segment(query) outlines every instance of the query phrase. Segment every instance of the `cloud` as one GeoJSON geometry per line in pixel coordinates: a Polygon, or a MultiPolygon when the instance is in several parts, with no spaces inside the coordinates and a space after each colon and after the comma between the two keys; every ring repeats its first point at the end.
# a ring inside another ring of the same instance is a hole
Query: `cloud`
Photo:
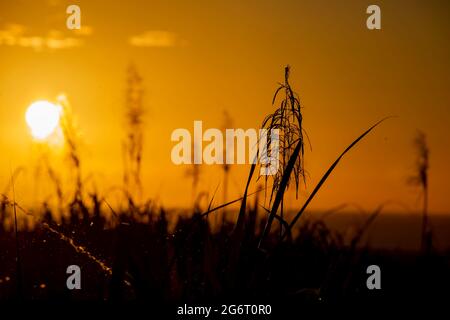
{"type": "Polygon", "coordinates": [[[166,31],[150,30],[152,31],[147,31],[139,35],[136,35],[129,38],[129,42],[132,46],[143,47],[172,47],[176,46],[180,44],[178,37],[174,33],[166,31]]]}
{"type": "Polygon", "coordinates": [[[80,29],[74,29],[73,31],[76,35],[83,36],[88,36],[92,35],[93,31],[93,27],[90,26],[82,25],[80,29]]]}
{"type": "Polygon", "coordinates": [[[0,45],[7,45],[11,46],[16,45],[18,38],[24,33],[25,27],[21,25],[17,24],[9,24],[5,29],[1,30],[0,31],[0,45]]]}
{"type": "Polygon", "coordinates": [[[67,48],[80,47],[83,43],[83,41],[79,39],[75,38],[68,37],[66,38],[59,39],[53,38],[47,38],[45,44],[46,42],[46,47],[52,49],[63,49],[67,48]]]}
{"type": "MultiPolygon", "coordinates": [[[[30,36],[25,33],[26,29],[23,25],[15,24],[10,24],[4,29],[0,29],[0,45],[11,46],[17,46],[27,48],[31,48],[37,51],[64,49],[70,48],[79,47],[84,43],[81,39],[73,37],[66,37],[61,31],[55,30],[50,30],[46,36],[30,36]]],[[[92,28],[88,28],[84,33],[76,33],[79,34],[87,35],[92,33],[92,28]]]]}

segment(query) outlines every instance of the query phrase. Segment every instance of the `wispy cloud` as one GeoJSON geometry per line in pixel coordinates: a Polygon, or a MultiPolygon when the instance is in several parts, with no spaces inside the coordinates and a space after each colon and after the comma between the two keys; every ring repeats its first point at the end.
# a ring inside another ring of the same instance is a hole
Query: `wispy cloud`
{"type": "Polygon", "coordinates": [[[73,30],[74,33],[79,36],[89,36],[93,34],[93,27],[85,25],[82,25],[80,29],[77,29],[73,30]]]}
{"type": "MultiPolygon", "coordinates": [[[[27,48],[31,48],[37,51],[65,49],[83,46],[83,40],[76,37],[66,37],[61,31],[51,30],[44,36],[39,36],[27,35],[25,26],[17,24],[10,24],[5,28],[0,30],[0,45],[11,46],[17,46],[27,48]]],[[[92,34],[92,28],[86,26],[74,33],[77,35],[82,35],[86,36],[92,34]]]]}
{"type": "Polygon", "coordinates": [[[166,31],[154,30],[150,30],[138,35],[133,36],[129,38],[129,42],[132,46],[143,47],[173,47],[182,44],[182,43],[178,38],[176,34],[171,32],[166,31]]]}
{"type": "Polygon", "coordinates": [[[25,27],[21,25],[17,24],[9,24],[5,29],[1,30],[0,31],[0,45],[6,45],[13,46],[17,44],[18,40],[22,35],[24,33],[25,27]]]}

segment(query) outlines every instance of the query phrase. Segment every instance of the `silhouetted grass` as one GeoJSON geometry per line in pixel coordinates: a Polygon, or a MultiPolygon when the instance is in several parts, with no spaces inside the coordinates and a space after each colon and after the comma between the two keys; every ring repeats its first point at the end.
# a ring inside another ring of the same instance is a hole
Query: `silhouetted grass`
{"type": "MultiPolygon", "coordinates": [[[[283,200],[293,176],[298,190],[303,174],[304,143],[300,102],[288,83],[289,68],[285,68],[285,81],[276,92],[274,98],[284,89],[285,96],[277,110],[264,121],[263,128],[283,130],[281,148],[282,157],[281,170],[274,178],[268,207],[258,202],[261,189],[250,191],[257,164],[251,165],[242,197],[212,208],[217,188],[205,209],[195,200],[189,214],[173,216],[162,207],[148,202],[135,201],[126,186],[127,205],[118,210],[112,207],[104,196],[95,192],[87,194],[82,186],[80,156],[70,125],[66,124],[66,138],[69,142],[69,156],[76,171],[76,192],[66,204],[62,200],[63,190],[57,174],[49,166],[48,173],[55,185],[58,200],[58,209],[54,210],[45,202],[42,207],[31,210],[22,207],[9,192],[14,183],[15,172],[0,201],[0,300],[15,299],[73,302],[86,301],[140,302],[157,306],[167,303],[226,303],[232,301],[267,303],[283,302],[288,305],[336,303],[343,301],[373,301],[374,297],[386,302],[398,296],[412,298],[414,292],[430,292],[425,298],[433,299],[442,296],[443,289],[437,283],[450,285],[448,268],[450,255],[430,252],[425,260],[404,252],[377,251],[369,248],[363,241],[370,226],[382,210],[382,205],[371,213],[349,242],[343,235],[330,229],[323,219],[304,216],[307,207],[341,160],[348,152],[385,119],[376,123],[351,143],[330,166],[291,221],[284,215],[283,200]],[[390,283],[381,296],[367,290],[365,270],[369,264],[378,264],[388,273],[383,283],[390,283]],[[76,263],[82,267],[83,290],[70,291],[65,287],[66,267],[76,263]],[[224,219],[220,226],[210,226],[208,216],[222,214],[225,208],[240,201],[239,211],[227,210],[227,214],[237,219],[224,219]],[[408,281],[415,272],[428,275],[410,285],[408,281]],[[273,220],[279,223],[282,234],[271,232],[273,220]],[[28,225],[29,218],[35,225],[28,225]]],[[[134,169],[123,175],[133,177],[135,184],[140,184],[140,163],[142,159],[142,136],[139,132],[137,136],[129,135],[127,151],[134,169]]],[[[142,105],[139,96],[128,116],[131,128],[141,125],[142,105]]],[[[193,172],[193,193],[195,197],[199,173],[196,166],[193,172]]],[[[229,168],[224,167],[226,180],[229,168]]],[[[428,167],[421,166],[421,174],[428,167]]],[[[297,308],[295,312],[300,315],[302,310],[297,308]]]]}
{"type": "MultiPolygon", "coordinates": [[[[377,207],[347,243],[342,235],[330,229],[324,221],[305,217],[292,235],[276,246],[269,246],[271,252],[263,253],[256,247],[268,215],[268,208],[258,214],[259,200],[256,196],[250,203],[242,221],[239,246],[236,245],[236,226],[229,221],[214,232],[204,216],[220,212],[220,207],[207,209],[201,214],[196,213],[191,216],[171,217],[165,210],[151,211],[140,209],[136,216],[126,212],[116,211],[118,222],[113,224],[106,218],[109,208],[105,203],[99,209],[86,204],[87,214],[81,214],[80,207],[72,202],[65,210],[69,210],[71,214],[60,222],[53,221],[52,215],[47,215],[45,220],[33,217],[38,223],[33,229],[23,228],[19,232],[23,277],[23,299],[31,299],[71,301],[139,301],[155,305],[159,303],[201,303],[248,299],[254,301],[288,301],[295,304],[304,303],[331,303],[345,299],[370,299],[371,295],[364,288],[366,276],[364,272],[369,262],[381,265],[390,275],[395,269],[403,286],[406,281],[402,275],[403,268],[420,272],[424,268],[434,268],[441,278],[439,283],[448,283],[447,265],[449,257],[434,255],[424,262],[404,253],[370,250],[362,241],[369,227],[381,210],[377,207]],[[65,267],[75,263],[82,267],[83,291],[68,291],[65,287],[65,267]],[[136,219],[143,216],[149,216],[147,223],[136,219]]],[[[0,280],[7,275],[11,278],[8,282],[0,283],[0,299],[15,299],[17,280],[15,273],[14,229],[2,227],[0,234],[0,280]]],[[[384,292],[387,299],[399,294],[405,295],[404,289],[393,280],[384,292]]],[[[16,203],[19,218],[23,214],[39,216],[38,212],[32,214],[16,203]]],[[[267,239],[268,243],[277,244],[279,239],[278,233],[270,233],[267,239]]],[[[13,201],[6,203],[6,214],[13,214],[13,201]]],[[[424,281],[420,290],[433,284],[424,281]]],[[[278,215],[274,219],[286,225],[278,215]]]]}

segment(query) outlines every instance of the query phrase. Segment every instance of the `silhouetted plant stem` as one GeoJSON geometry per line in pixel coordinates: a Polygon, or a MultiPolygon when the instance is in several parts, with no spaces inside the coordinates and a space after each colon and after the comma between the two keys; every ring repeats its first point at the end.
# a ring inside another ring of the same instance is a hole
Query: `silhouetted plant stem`
{"type": "Polygon", "coordinates": [[[19,244],[18,231],[17,214],[15,198],[15,192],[14,179],[12,173],[11,176],[11,182],[13,198],[13,202],[14,224],[15,239],[16,249],[16,264],[17,294],[18,299],[22,299],[23,295],[22,294],[22,284],[21,263],[20,248],[19,244]]]}
{"type": "MultiPolygon", "coordinates": [[[[292,89],[289,83],[290,67],[286,65],[284,84],[280,84],[273,97],[272,104],[276,102],[279,93],[284,91],[284,96],[275,112],[266,117],[263,122],[262,127],[268,130],[268,137],[266,147],[267,154],[274,152],[281,152],[281,164],[277,172],[271,176],[273,183],[269,202],[272,203],[273,197],[275,195],[272,208],[261,236],[258,246],[260,248],[265,238],[270,232],[272,223],[281,205],[281,211],[283,211],[283,201],[285,193],[289,187],[292,176],[295,181],[296,196],[298,193],[300,178],[304,178],[304,170],[303,166],[304,160],[304,144],[302,123],[303,119],[301,112],[301,107],[299,99],[292,89]],[[271,141],[271,130],[279,130],[279,146],[280,150],[272,150],[271,141]]],[[[266,175],[266,185],[268,177],[266,175]]]]}
{"type": "Polygon", "coordinates": [[[427,253],[430,251],[432,243],[432,235],[429,224],[428,207],[428,180],[429,158],[429,149],[427,145],[426,138],[425,134],[421,131],[418,131],[417,135],[414,141],[415,148],[417,153],[416,168],[416,174],[410,180],[411,183],[420,187],[422,194],[423,199],[422,208],[422,219],[421,242],[421,248],[423,253],[427,253]]]}

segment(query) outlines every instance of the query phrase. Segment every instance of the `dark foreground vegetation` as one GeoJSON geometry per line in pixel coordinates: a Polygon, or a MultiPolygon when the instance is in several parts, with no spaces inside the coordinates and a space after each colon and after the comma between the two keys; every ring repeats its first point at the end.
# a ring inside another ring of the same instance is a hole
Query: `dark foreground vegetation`
{"type": "MultiPolygon", "coordinates": [[[[232,303],[283,303],[289,306],[349,303],[388,303],[406,300],[437,302],[445,299],[450,283],[449,263],[450,255],[440,254],[433,251],[413,253],[371,250],[362,240],[370,219],[347,244],[341,235],[330,230],[323,221],[304,219],[295,234],[279,244],[279,230],[274,230],[269,236],[264,247],[258,250],[258,240],[265,224],[267,215],[255,205],[251,205],[245,217],[244,237],[237,246],[233,241],[234,223],[224,223],[213,232],[208,222],[212,218],[195,213],[190,217],[179,217],[172,228],[164,210],[157,212],[143,208],[114,214],[110,220],[105,218],[108,206],[93,196],[89,202],[73,202],[68,209],[70,213],[62,222],[56,223],[49,212],[30,230],[20,230],[17,235],[18,251],[13,227],[0,230],[0,300],[5,301],[35,301],[64,303],[83,302],[110,302],[135,303],[157,307],[162,305],[232,303]],[[82,272],[82,290],[68,290],[66,286],[66,268],[73,264],[80,265],[82,272]],[[382,271],[382,290],[368,290],[366,268],[372,264],[379,265],[382,271]]],[[[13,214],[13,208],[7,206],[2,209],[2,219],[13,214]]],[[[23,215],[22,208],[17,206],[17,215],[23,215]]],[[[219,214],[217,210],[209,215],[219,214]]]]}
{"type": "MultiPolygon", "coordinates": [[[[0,301],[5,302],[38,302],[63,304],[98,303],[114,306],[124,304],[140,305],[149,308],[166,309],[169,315],[175,315],[175,307],[185,304],[272,304],[275,312],[279,311],[301,314],[305,305],[316,306],[350,304],[355,305],[368,304],[375,308],[382,304],[439,302],[448,300],[450,284],[450,253],[437,252],[433,247],[433,232],[428,220],[427,202],[428,188],[428,151],[424,139],[420,140],[418,174],[414,181],[422,190],[424,200],[420,250],[414,253],[402,251],[376,250],[366,245],[365,234],[384,206],[371,213],[350,240],[333,230],[321,219],[305,216],[308,205],[344,156],[383,120],[378,122],[360,135],[335,160],[291,219],[286,218],[284,199],[289,186],[297,192],[300,185],[305,182],[304,157],[305,133],[300,100],[290,87],[288,66],[284,81],[274,95],[275,112],[265,118],[261,127],[280,130],[280,170],[273,176],[264,180],[266,196],[263,207],[258,200],[259,192],[251,193],[249,187],[258,177],[259,168],[252,163],[241,198],[213,208],[197,205],[189,214],[173,215],[160,207],[137,203],[133,198],[142,188],[140,177],[143,132],[141,99],[138,88],[130,91],[128,113],[130,118],[125,151],[127,161],[124,183],[126,206],[116,210],[101,196],[83,188],[79,153],[72,129],[67,120],[62,125],[72,171],[76,173],[74,196],[68,204],[63,201],[63,188],[54,170],[48,165],[47,171],[56,188],[57,209],[45,205],[32,213],[14,200],[14,174],[8,188],[0,200],[0,301]],[[81,290],[68,290],[66,268],[71,265],[81,266],[81,290]],[[372,264],[381,268],[381,290],[369,290],[366,283],[369,276],[366,270],[372,264]],[[234,212],[227,206],[233,202],[240,205],[234,212]]],[[[193,195],[198,184],[198,166],[193,166],[193,195]]],[[[140,84],[140,78],[133,73],[129,83],[140,84]]],[[[269,153],[276,152],[269,141],[266,147],[269,153]]],[[[229,168],[224,166],[225,177],[229,168]]]]}

